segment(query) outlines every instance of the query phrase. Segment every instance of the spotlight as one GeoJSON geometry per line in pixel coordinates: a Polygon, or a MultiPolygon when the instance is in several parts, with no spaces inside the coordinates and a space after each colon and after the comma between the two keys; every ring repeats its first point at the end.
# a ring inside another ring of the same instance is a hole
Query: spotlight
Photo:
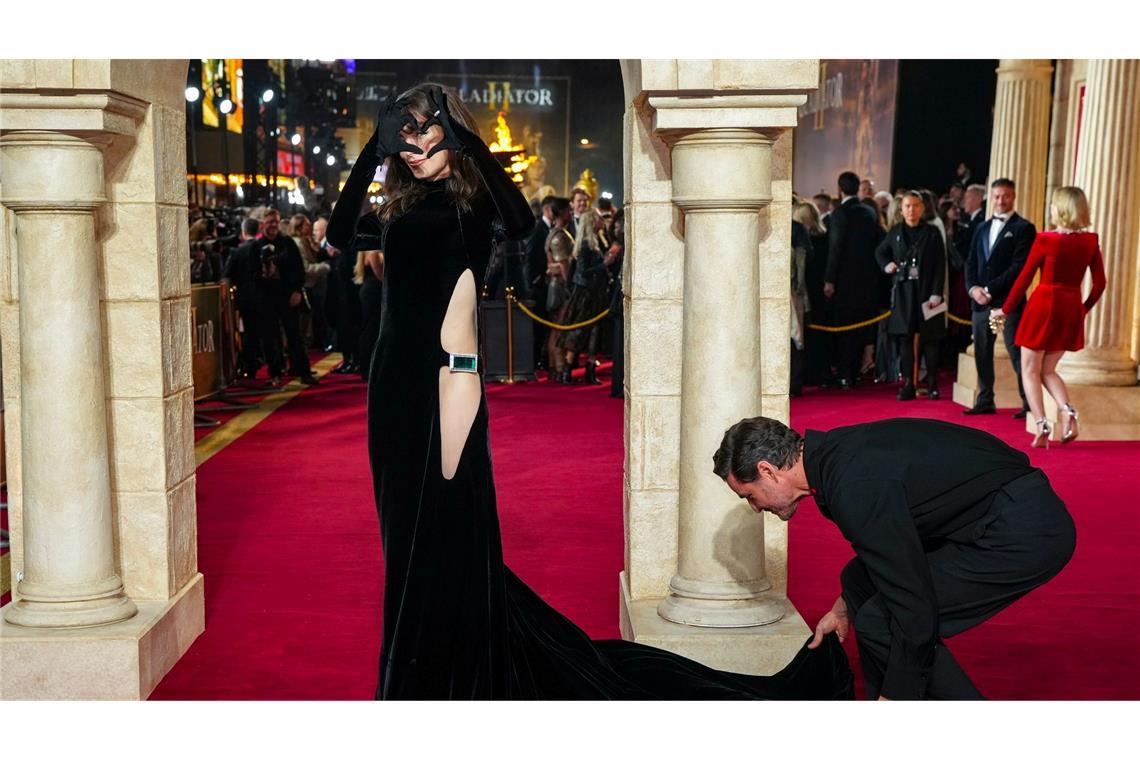
{"type": "Polygon", "coordinates": [[[224,98],[219,104],[219,109],[220,113],[224,114],[228,114],[232,112],[234,106],[233,101],[228,98],[224,98]]]}
{"type": "Polygon", "coordinates": [[[271,102],[274,98],[275,94],[272,88],[267,88],[262,94],[262,101],[266,103],[271,102]]]}
{"type": "Polygon", "coordinates": [[[581,137],[580,142],[581,145],[585,145],[589,144],[589,139],[587,138],[582,138],[581,137]]]}
{"type": "Polygon", "coordinates": [[[314,155],[316,155],[320,153],[321,149],[319,145],[314,145],[312,151],[314,155]]]}
{"type": "Polygon", "coordinates": [[[613,199],[613,195],[610,191],[606,191],[601,193],[601,197],[605,199],[613,199]]]}
{"type": "Polygon", "coordinates": [[[187,102],[194,103],[198,101],[201,95],[201,91],[195,86],[188,86],[185,90],[185,98],[187,102]]]}
{"type": "Polygon", "coordinates": [[[299,133],[294,133],[290,139],[291,144],[295,146],[299,145],[301,141],[301,137],[299,133]]]}
{"type": "Polygon", "coordinates": [[[326,164],[329,166],[333,166],[336,162],[336,158],[331,154],[326,157],[326,164]]]}

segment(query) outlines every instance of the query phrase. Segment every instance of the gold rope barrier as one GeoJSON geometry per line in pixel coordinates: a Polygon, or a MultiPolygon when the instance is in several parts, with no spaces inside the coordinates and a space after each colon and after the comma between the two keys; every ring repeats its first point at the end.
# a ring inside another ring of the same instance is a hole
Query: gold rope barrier
{"type": "MultiPolygon", "coordinates": [[[[835,327],[819,325],[812,323],[807,324],[809,328],[825,332],[841,332],[859,329],[876,323],[885,319],[891,315],[892,311],[886,311],[878,316],[855,324],[835,327]]],[[[945,316],[953,322],[964,325],[972,325],[972,321],[956,317],[958,316],[946,312],[945,316]]]]}
{"type": "Polygon", "coordinates": [[[592,325],[604,318],[610,313],[610,309],[606,309],[601,313],[595,317],[579,323],[568,325],[560,325],[543,319],[532,312],[523,302],[512,298],[514,305],[518,307],[523,313],[534,321],[553,329],[563,331],[568,331],[578,329],[592,325]]]}
{"type": "Polygon", "coordinates": [[[855,330],[874,324],[887,318],[892,312],[889,310],[875,317],[855,324],[842,326],[827,326],[811,323],[807,324],[809,328],[825,332],[830,332],[834,333],[855,330]]]}

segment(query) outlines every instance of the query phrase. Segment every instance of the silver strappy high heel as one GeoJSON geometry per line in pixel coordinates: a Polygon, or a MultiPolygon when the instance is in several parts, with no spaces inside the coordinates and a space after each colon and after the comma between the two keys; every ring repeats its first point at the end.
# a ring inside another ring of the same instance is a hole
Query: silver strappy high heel
{"type": "Polygon", "coordinates": [[[1051,436],[1052,430],[1051,426],[1046,418],[1037,418],[1036,423],[1038,430],[1031,444],[1032,448],[1049,448],[1049,440],[1051,436]]]}
{"type": "Polygon", "coordinates": [[[1070,404],[1066,404],[1063,408],[1064,413],[1068,416],[1068,423],[1065,427],[1061,441],[1063,445],[1079,438],[1079,431],[1078,414],[1076,409],[1070,404]]]}

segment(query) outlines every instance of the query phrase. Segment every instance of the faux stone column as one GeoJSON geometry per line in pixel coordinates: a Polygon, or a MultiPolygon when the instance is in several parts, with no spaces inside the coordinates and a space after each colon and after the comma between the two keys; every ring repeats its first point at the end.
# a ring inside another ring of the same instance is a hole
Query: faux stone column
{"type": "MultiPolygon", "coordinates": [[[[1051,102],[1050,94],[1053,66],[1049,60],[1001,59],[997,71],[997,85],[989,173],[989,182],[1004,177],[1014,180],[1017,191],[1016,211],[1041,229],[1046,221],[1044,195],[1047,177],[1051,102]]],[[[992,216],[993,209],[989,206],[987,213],[992,216]]]]}
{"type": "Polygon", "coordinates": [[[104,200],[101,143],[56,132],[15,132],[0,137],[1,202],[15,212],[20,312],[21,460],[22,464],[24,542],[23,578],[17,585],[18,600],[5,611],[6,622],[27,627],[85,627],[114,623],[134,616],[137,607],[126,596],[115,566],[100,299],[99,258],[93,212],[104,200]]]}
{"type": "Polygon", "coordinates": [[[1067,382],[1080,385],[1119,386],[1136,385],[1138,365],[1131,355],[1133,310],[1136,289],[1138,245],[1140,238],[1140,207],[1136,201],[1140,191],[1140,60],[1090,60],[1086,88],[1086,113],[1082,127],[1083,138],[1078,152],[1075,184],[1083,189],[1089,198],[1091,213],[1091,229],[1098,233],[1108,284],[1103,296],[1085,320],[1085,348],[1077,353],[1067,355],[1062,365],[1063,375],[1067,382]]]}
{"type": "Polygon", "coordinates": [[[658,607],[659,615],[672,622],[711,627],[744,627],[773,623],[784,615],[782,604],[763,595],[771,587],[765,575],[764,525],[712,470],[711,458],[727,428],[741,419],[761,414],[761,328],[759,291],[759,210],[772,198],[770,161],[773,138],[752,129],[708,129],[681,137],[672,148],[674,202],[685,212],[683,343],[686,348],[682,361],[678,570],[670,584],[670,593],[658,607]]]}

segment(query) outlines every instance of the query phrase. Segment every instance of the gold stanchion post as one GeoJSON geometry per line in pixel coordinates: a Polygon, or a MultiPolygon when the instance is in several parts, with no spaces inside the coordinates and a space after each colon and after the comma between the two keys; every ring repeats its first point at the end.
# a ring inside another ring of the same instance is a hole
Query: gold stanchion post
{"type": "Polygon", "coordinates": [[[506,310],[507,332],[507,344],[508,374],[506,379],[500,381],[503,383],[508,384],[514,384],[516,381],[513,374],[513,304],[515,299],[513,286],[506,287],[506,310]]]}

